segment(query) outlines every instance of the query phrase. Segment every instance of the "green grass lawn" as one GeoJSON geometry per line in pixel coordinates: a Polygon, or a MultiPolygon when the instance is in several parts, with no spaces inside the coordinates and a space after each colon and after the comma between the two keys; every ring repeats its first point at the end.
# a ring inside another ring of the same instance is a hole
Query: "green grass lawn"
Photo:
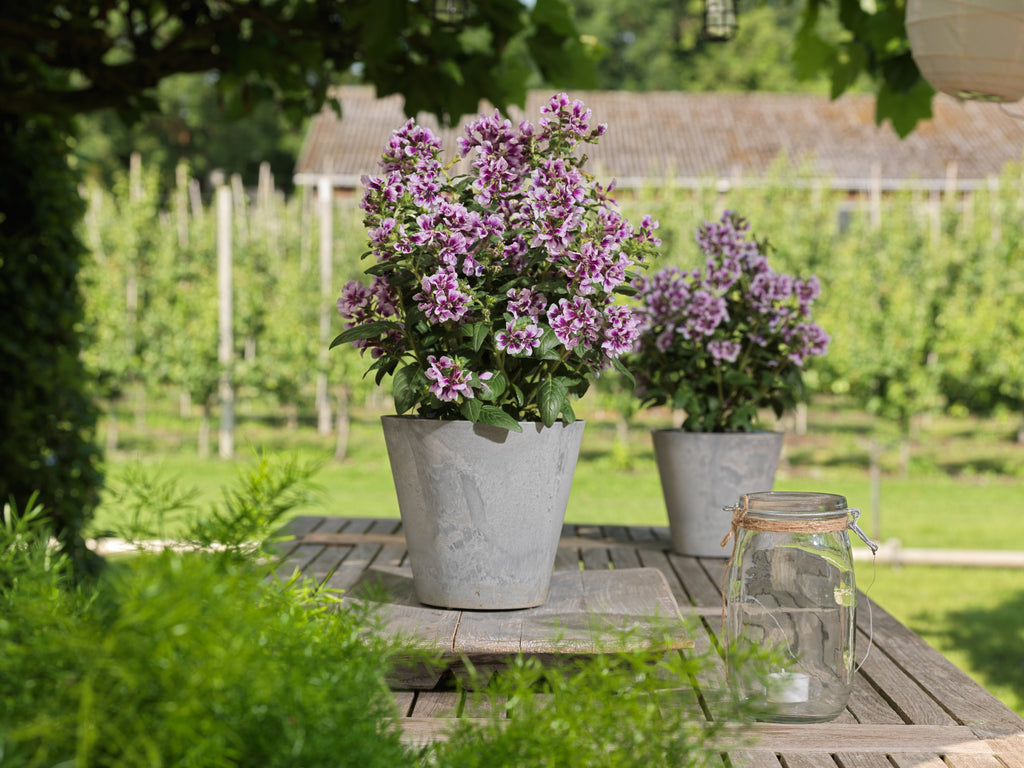
{"type": "MultiPolygon", "coordinates": [[[[908,459],[889,436],[881,457],[880,514],[873,516],[869,462],[870,440],[876,433],[868,416],[831,404],[810,409],[807,434],[789,433],[775,489],[828,491],[845,495],[850,505],[863,509],[862,529],[884,540],[898,539],[905,548],[1022,549],[1024,540],[1024,447],[1014,442],[1017,424],[1010,418],[986,420],[936,418],[915,436],[908,459]]],[[[353,419],[346,460],[334,462],[335,437],[318,435],[308,422],[291,432],[274,419],[240,416],[235,439],[238,460],[198,459],[195,449],[197,423],[153,410],[142,428],[122,417],[120,449],[108,456],[106,467],[111,496],[123,479],[141,468],[162,478],[177,477],[183,485],[196,488],[200,505],[208,504],[256,451],[286,452],[321,463],[314,500],[295,513],[398,517],[398,510],[377,413],[359,411],[353,419]]],[[[856,569],[860,586],[882,605],[1013,708],[1024,715],[1024,571],[982,568],[872,566],[864,561],[856,569]]],[[[611,415],[585,412],[588,421],[566,517],[573,523],[667,525],[649,434],[651,427],[669,426],[668,413],[641,413],[623,443],[611,415]]],[[[114,529],[124,522],[114,505],[106,502],[99,509],[91,531],[114,529]]]]}

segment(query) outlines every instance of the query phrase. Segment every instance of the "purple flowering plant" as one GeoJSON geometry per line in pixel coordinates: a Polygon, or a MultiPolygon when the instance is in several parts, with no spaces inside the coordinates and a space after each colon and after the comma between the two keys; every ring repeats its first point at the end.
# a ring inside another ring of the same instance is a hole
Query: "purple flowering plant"
{"type": "Polygon", "coordinates": [[[803,371],[809,359],[825,354],[831,338],[812,319],[812,308],[822,289],[816,276],[803,279],[774,271],[767,260],[772,249],[767,240],[750,236],[748,222],[733,211],[726,211],[718,222],[704,222],[696,231],[696,241],[704,258],[704,266],[687,272],[672,266],[633,280],[638,291],[641,334],[627,364],[636,372],[636,394],[645,405],[668,404],[685,412],[684,430],[706,432],[750,432],[758,427],[758,408],[771,407],[777,416],[795,405],[804,394],[803,371]]]}
{"type": "Polygon", "coordinates": [[[440,139],[413,119],[394,132],[383,154],[380,175],[362,178],[365,192],[362,202],[373,262],[365,270],[371,281],[347,283],[336,305],[346,327],[331,345],[351,343],[368,357],[378,385],[390,374],[396,410],[439,419],[465,419],[520,431],[519,422],[575,421],[571,400],[584,394],[592,380],[610,366],[626,372],[618,358],[634,348],[639,326],[629,299],[634,271],[657,248],[656,223],[646,216],[636,229],[619,212],[610,191],[583,170],[586,160],[579,147],[597,142],[606,126],[591,127],[591,111],[562,92],[543,106],[537,127],[525,120],[516,126],[496,112],[473,119],[459,140],[459,154],[472,160],[468,173],[448,175],[455,162],[444,164],[440,139]]]}

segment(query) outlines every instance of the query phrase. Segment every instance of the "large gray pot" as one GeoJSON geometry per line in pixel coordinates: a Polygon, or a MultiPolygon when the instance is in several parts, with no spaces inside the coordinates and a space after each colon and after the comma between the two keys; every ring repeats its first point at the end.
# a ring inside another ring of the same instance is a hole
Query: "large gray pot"
{"type": "Polygon", "coordinates": [[[442,421],[400,416],[383,416],[382,422],[418,599],[424,604],[455,609],[518,609],[538,606],[545,603],[584,428],[583,421],[546,427],[536,423],[522,423],[523,433],[465,421],[442,421]]]}
{"type": "Polygon", "coordinates": [[[690,432],[679,430],[657,430],[652,433],[655,455],[666,505],[673,548],[680,554],[703,557],[727,557],[730,551],[720,543],[731,527],[731,515],[722,508],[736,504],[742,494],[772,490],[784,438],[782,432],[716,433],[690,432]]]}

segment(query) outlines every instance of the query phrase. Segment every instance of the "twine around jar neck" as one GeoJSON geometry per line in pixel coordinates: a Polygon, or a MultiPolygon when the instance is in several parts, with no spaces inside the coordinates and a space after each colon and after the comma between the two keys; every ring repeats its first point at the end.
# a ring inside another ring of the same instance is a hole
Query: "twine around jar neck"
{"type": "Polygon", "coordinates": [[[848,526],[848,520],[846,515],[841,515],[813,520],[787,519],[770,519],[748,516],[749,506],[747,496],[743,495],[742,504],[732,508],[733,512],[731,527],[721,542],[721,546],[725,546],[736,536],[739,529],[743,529],[761,532],[824,533],[845,530],[848,526]]]}
{"type": "MultiPolygon", "coordinates": [[[[745,493],[741,498],[741,504],[730,508],[733,513],[731,526],[721,543],[722,547],[726,546],[730,540],[736,537],[739,529],[753,530],[759,532],[824,533],[851,530],[861,538],[874,554],[879,546],[871,541],[857,524],[861,510],[854,508],[846,509],[837,514],[813,519],[776,518],[772,519],[748,516],[749,508],[749,496],[745,493]]],[[[730,567],[735,557],[735,545],[729,563],[730,567]]]]}

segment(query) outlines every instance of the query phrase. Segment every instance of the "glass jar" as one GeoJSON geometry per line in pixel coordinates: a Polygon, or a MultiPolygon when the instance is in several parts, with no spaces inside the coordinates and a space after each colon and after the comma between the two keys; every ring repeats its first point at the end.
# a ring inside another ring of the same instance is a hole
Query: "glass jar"
{"type": "Polygon", "coordinates": [[[825,493],[793,492],[763,492],[744,495],[732,510],[734,547],[726,578],[725,603],[725,640],[733,647],[728,661],[730,679],[752,703],[759,719],[781,722],[820,722],[833,719],[845,709],[853,685],[856,625],[856,590],[849,530],[855,531],[872,549],[876,548],[856,525],[860,510],[849,509],[843,496],[825,493]],[[752,647],[772,651],[779,666],[763,679],[748,679],[738,660],[752,647]]]}

